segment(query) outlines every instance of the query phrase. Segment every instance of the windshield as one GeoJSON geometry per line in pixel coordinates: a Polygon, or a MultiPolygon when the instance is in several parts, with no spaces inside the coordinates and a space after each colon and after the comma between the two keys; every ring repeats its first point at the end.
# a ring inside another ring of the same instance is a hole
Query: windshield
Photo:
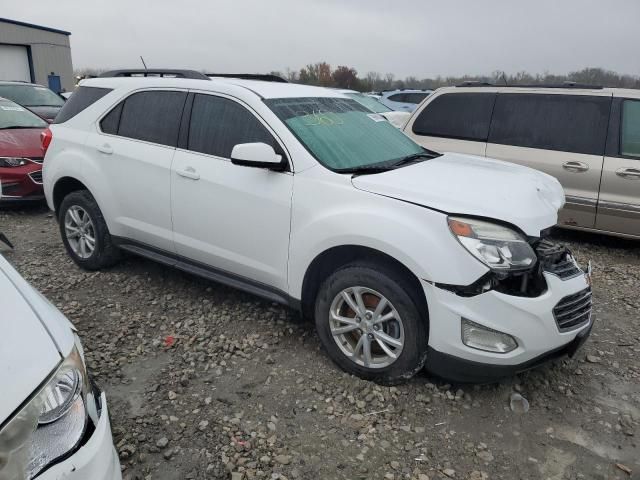
{"type": "Polygon", "coordinates": [[[19,128],[45,128],[48,124],[39,117],[26,109],[13,102],[4,99],[0,99],[0,129],[19,128]]]}
{"type": "Polygon", "coordinates": [[[359,93],[346,93],[344,94],[353,99],[370,110],[375,113],[382,113],[391,112],[392,110],[380,102],[376,99],[366,95],[359,93]]]}
{"type": "Polygon", "coordinates": [[[321,164],[335,171],[350,170],[384,164],[402,159],[408,156],[422,153],[426,151],[402,133],[379,115],[371,112],[362,105],[354,100],[342,98],[283,98],[264,101],[321,164]]]}
{"type": "Polygon", "coordinates": [[[49,89],[41,86],[29,85],[6,84],[0,86],[0,96],[11,100],[19,104],[27,107],[46,106],[59,107],[64,104],[64,100],[49,89]]]}

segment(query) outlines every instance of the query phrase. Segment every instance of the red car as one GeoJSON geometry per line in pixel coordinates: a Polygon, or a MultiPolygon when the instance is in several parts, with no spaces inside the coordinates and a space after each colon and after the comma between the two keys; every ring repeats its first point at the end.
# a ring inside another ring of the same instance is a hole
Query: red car
{"type": "Polygon", "coordinates": [[[1,186],[0,203],[34,200],[42,200],[44,196],[42,184],[42,173],[43,151],[41,141],[41,133],[46,130],[48,125],[44,120],[25,108],[7,99],[0,97],[0,180],[1,186]]]}

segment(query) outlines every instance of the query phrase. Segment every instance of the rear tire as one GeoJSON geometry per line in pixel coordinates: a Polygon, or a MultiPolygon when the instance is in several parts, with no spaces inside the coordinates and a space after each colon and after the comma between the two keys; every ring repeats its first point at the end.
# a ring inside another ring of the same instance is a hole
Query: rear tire
{"type": "Polygon", "coordinates": [[[60,205],[58,218],[61,236],[67,252],[74,262],[83,269],[92,271],[112,266],[121,259],[121,251],[114,245],[103,216],[93,196],[87,190],[73,191],[64,198],[60,205]]]}
{"type": "Polygon", "coordinates": [[[319,336],[331,359],[342,369],[361,378],[387,385],[402,383],[417,373],[425,365],[428,340],[428,323],[427,312],[417,306],[413,287],[403,276],[391,268],[374,264],[354,263],[337,270],[324,281],[319,290],[315,305],[315,322],[319,336]]]}

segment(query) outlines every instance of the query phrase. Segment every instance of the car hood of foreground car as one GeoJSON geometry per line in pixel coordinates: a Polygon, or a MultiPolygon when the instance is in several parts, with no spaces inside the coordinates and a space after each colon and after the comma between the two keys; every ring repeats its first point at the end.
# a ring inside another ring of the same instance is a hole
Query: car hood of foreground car
{"type": "Polygon", "coordinates": [[[72,326],[64,316],[25,281],[11,266],[4,257],[0,254],[0,318],[0,383],[1,387],[0,402],[0,425],[12,415],[37,389],[71,351],[74,342],[72,326]]]}
{"type": "Polygon", "coordinates": [[[40,158],[43,157],[40,136],[45,128],[27,128],[25,129],[14,129],[0,130],[0,156],[15,157],[40,158]]]}
{"type": "Polygon", "coordinates": [[[539,236],[541,231],[556,224],[558,211],[564,204],[564,192],[558,181],[549,175],[526,167],[486,158],[452,153],[446,153],[438,157],[378,174],[353,176],[352,184],[358,189],[435,209],[450,214],[475,216],[504,221],[516,226],[529,236],[539,236]]]}

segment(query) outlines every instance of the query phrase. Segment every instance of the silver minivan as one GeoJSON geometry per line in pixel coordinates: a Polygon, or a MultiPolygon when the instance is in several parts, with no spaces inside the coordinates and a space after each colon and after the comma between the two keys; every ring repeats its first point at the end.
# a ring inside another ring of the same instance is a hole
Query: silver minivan
{"type": "Polygon", "coordinates": [[[640,239],[640,90],[617,89],[568,84],[558,86],[512,87],[469,84],[464,86],[441,88],[431,95],[418,107],[406,124],[404,132],[426,148],[441,152],[459,152],[494,158],[525,165],[545,172],[557,178],[566,190],[566,204],[559,214],[559,226],[640,239]]]}

